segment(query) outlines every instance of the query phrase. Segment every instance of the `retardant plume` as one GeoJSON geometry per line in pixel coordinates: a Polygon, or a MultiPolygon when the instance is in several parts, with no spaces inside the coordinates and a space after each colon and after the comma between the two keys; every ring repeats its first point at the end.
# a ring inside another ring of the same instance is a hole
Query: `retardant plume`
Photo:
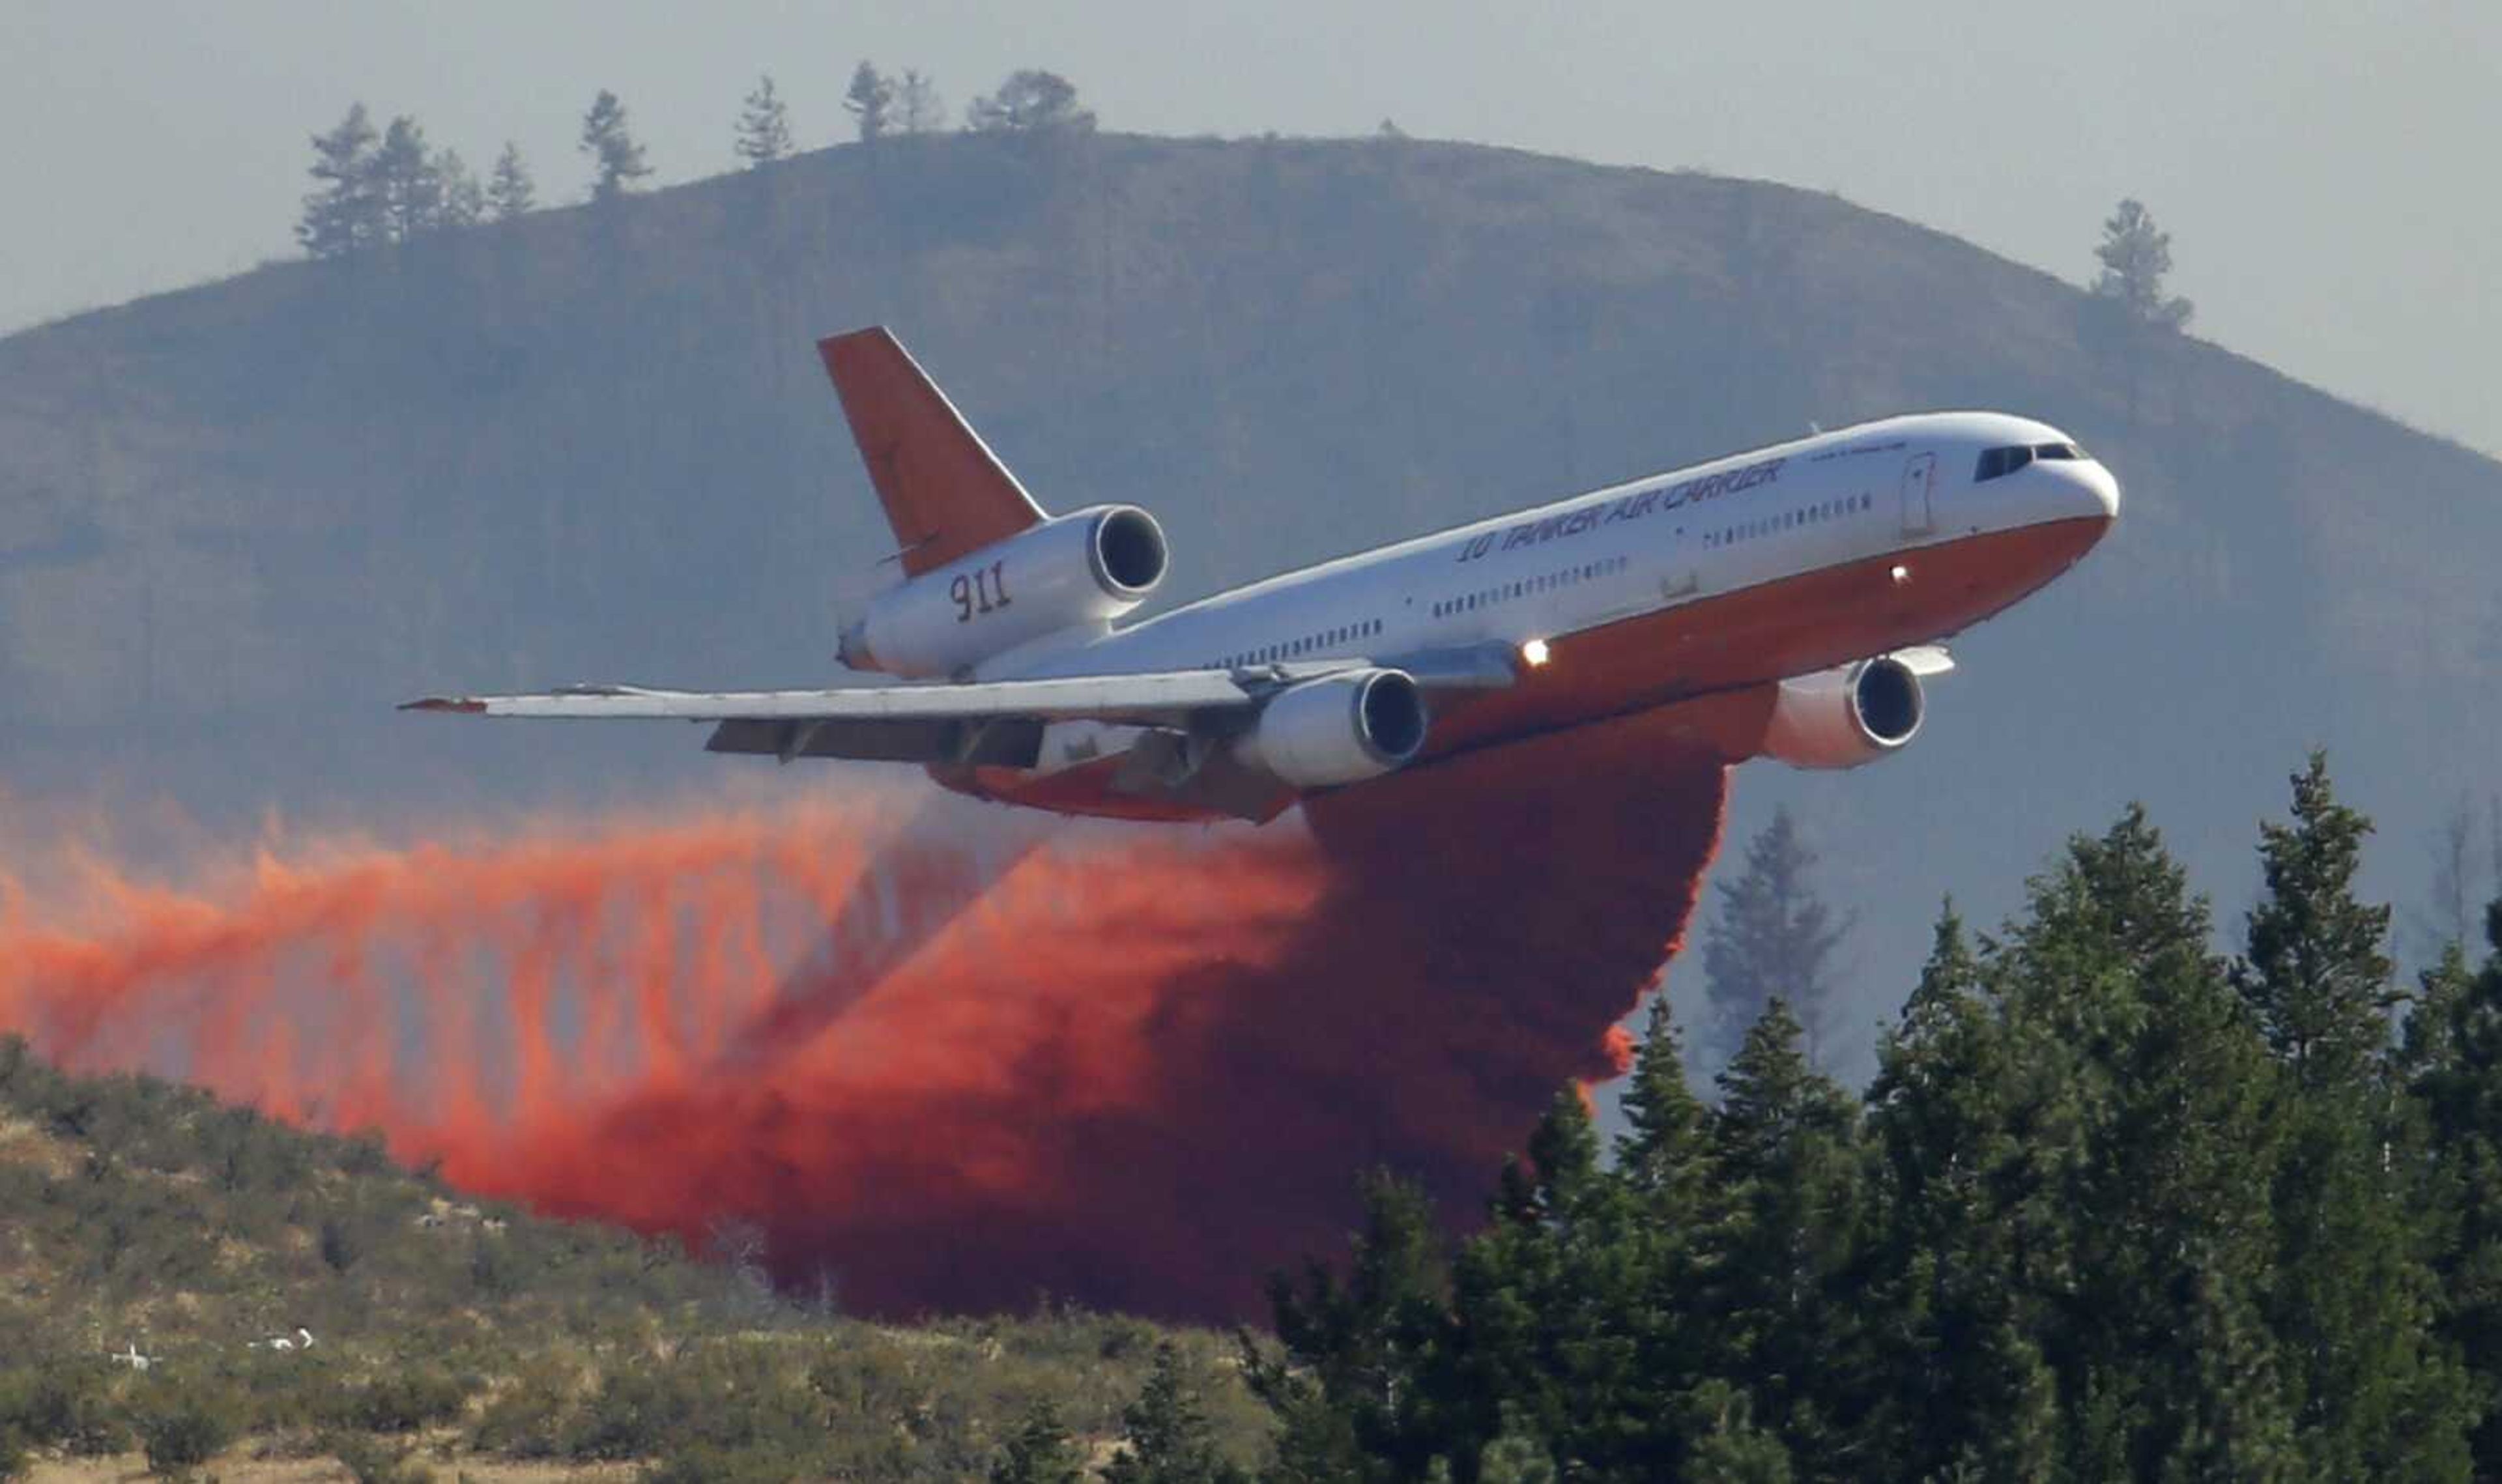
{"type": "Polygon", "coordinates": [[[75,1066],[153,1066],[310,1123],[382,1129],[403,1158],[436,1158],[466,1188],[695,1238],[726,1216],[761,1225],[777,1273],[794,1281],[830,1273],[847,1304],[871,1312],[1018,1307],[1041,1292],[1173,1317],[1256,1317],[1264,1272],[1340,1246],[1359,1168],[1379,1164],[1418,1175],[1460,1215],[1472,1212],[1557,1086],[1621,1069],[1613,1023],[1635,1004],[1684,924],[1719,830],[1724,769],[1670,728],[1637,720],[1486,753],[1353,791],[1265,830],[1060,826],[969,805],[915,820],[877,794],[836,785],[754,805],[460,843],[264,854],[247,878],[177,893],[85,861],[75,907],[22,880],[0,894],[0,1021],[75,1066]]]}

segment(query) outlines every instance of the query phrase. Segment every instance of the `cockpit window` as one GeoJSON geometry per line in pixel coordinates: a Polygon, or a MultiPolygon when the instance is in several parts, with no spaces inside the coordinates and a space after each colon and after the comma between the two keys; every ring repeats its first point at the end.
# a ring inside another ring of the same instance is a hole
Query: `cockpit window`
{"type": "Polygon", "coordinates": [[[1975,476],[1975,483],[1985,482],[1999,478],[2022,468],[2034,458],[2034,450],[2026,445],[1986,450],[1979,457],[1975,476]]]}
{"type": "Polygon", "coordinates": [[[1986,450],[1979,455],[1975,474],[1975,483],[1986,482],[2015,472],[2035,460],[2081,460],[2087,455],[2074,443],[2054,442],[2029,446],[2012,446],[1986,450]]]}

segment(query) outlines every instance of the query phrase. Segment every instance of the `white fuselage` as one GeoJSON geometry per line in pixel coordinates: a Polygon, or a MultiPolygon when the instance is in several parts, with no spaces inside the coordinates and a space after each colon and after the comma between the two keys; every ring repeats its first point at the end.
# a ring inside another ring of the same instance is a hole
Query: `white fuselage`
{"type": "Polygon", "coordinates": [[[2048,424],[1991,412],[1895,417],[1662,474],[1279,575],[1087,639],[1000,656],[978,671],[984,679],[1249,665],[1280,661],[1408,655],[1480,644],[1547,641],[1827,568],[2021,527],[2116,514],[2117,482],[2092,458],[2044,459],[1985,482],[1976,481],[1978,459],[1991,448],[2074,445],[2048,424]]]}

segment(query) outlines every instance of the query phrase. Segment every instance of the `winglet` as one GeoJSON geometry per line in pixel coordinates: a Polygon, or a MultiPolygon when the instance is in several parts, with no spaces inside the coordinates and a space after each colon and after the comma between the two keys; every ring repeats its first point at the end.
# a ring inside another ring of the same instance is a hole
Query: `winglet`
{"type": "Polygon", "coordinates": [[[1037,524],[1045,514],[893,335],[880,325],[820,340],[819,351],[841,402],[859,451],[885,510],[907,576],[917,576],[1037,524]]]}

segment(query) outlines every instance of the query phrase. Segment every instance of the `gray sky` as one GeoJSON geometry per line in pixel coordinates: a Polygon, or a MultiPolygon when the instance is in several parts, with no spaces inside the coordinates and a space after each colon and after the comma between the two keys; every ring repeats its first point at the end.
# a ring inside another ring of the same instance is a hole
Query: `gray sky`
{"type": "Polygon", "coordinates": [[[855,60],[924,68],[956,107],[1020,65],[1065,73],[1110,128],[1175,134],[1351,134],[1393,118],[1406,131],[1656,167],[1692,166],[1810,186],[1950,231],[2075,281],[2088,277],[2101,219],[2122,194],[2141,196],[2175,237],[2175,288],[2197,301],[2196,332],[2417,424],[2502,453],[2502,385],[2485,351],[2502,341],[2502,203],[2492,152],[2502,142],[2502,5],[2489,0],[2104,0],[2092,6],[1999,0],[1883,7],[1859,0],[1754,0],[1747,5],[1455,3],[1451,0],[1035,3],[717,1],[699,8],[627,0],[140,3],[0,0],[0,331],[289,256],[310,135],[362,98],[379,118],[407,112],[481,168],[510,137],[534,165],[544,199],[576,196],[588,173],[572,147],[580,112],[602,85],[620,92],[664,184],[730,165],[729,122],[759,71],[772,72],[808,145],[845,135],[838,98],[855,60]]]}

